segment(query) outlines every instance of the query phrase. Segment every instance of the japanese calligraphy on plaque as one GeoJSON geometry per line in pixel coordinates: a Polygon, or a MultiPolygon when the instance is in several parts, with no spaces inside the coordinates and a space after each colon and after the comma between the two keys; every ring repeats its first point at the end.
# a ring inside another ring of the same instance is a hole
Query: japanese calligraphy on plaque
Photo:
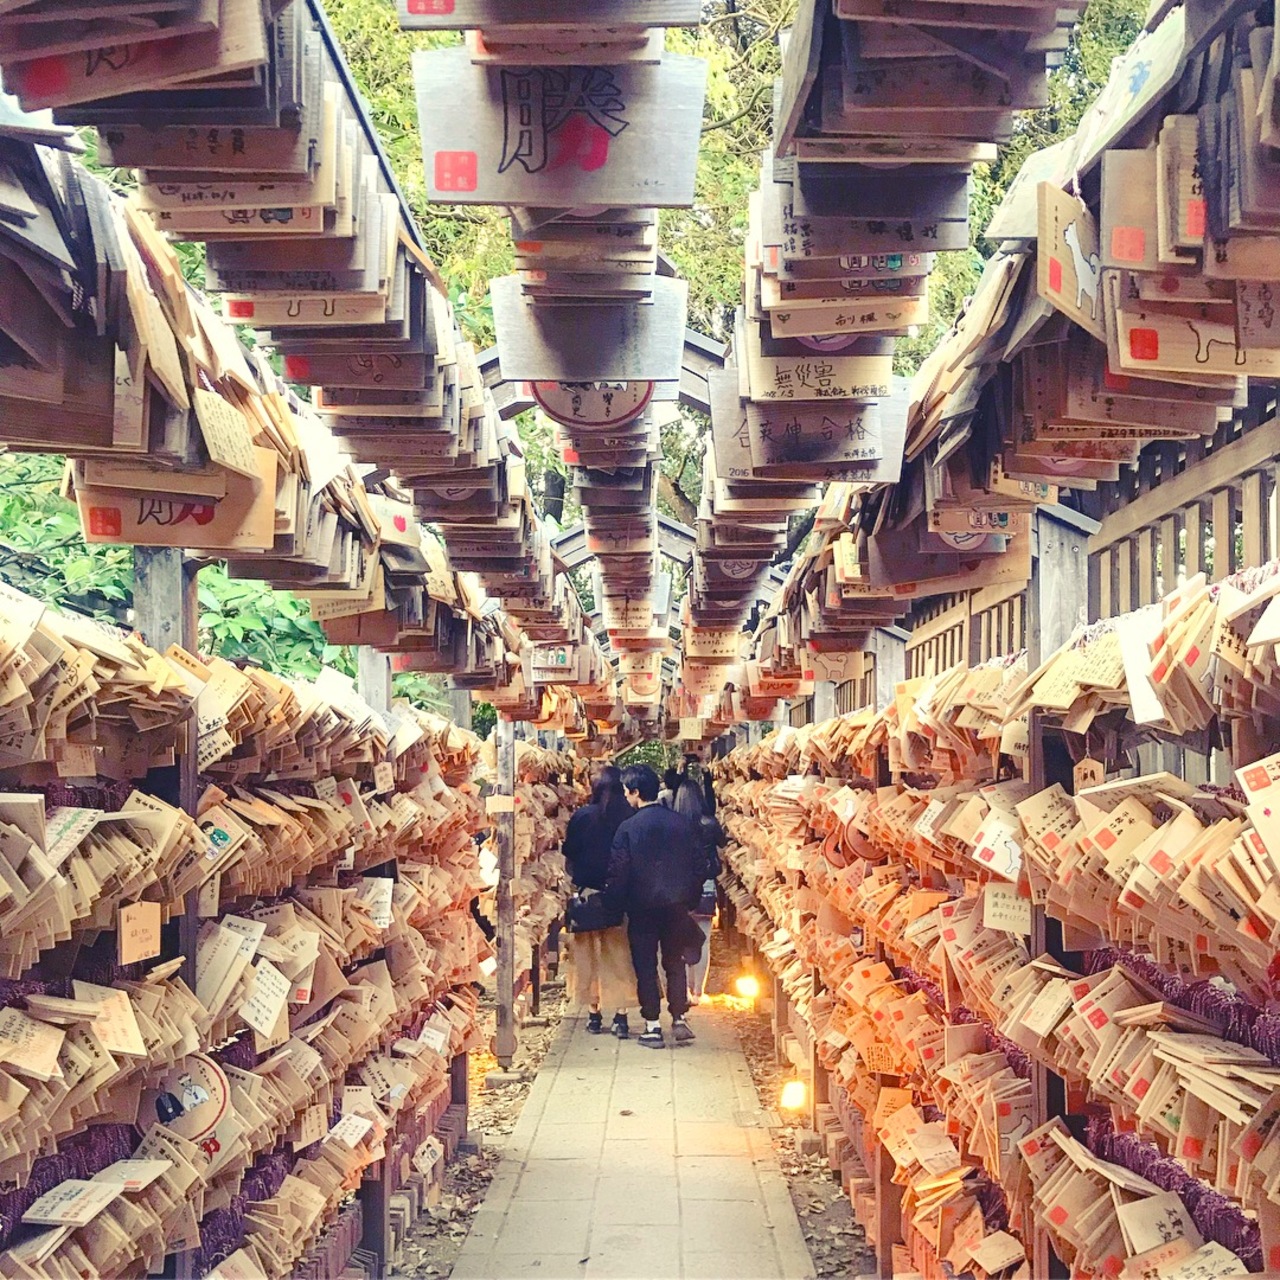
{"type": "Polygon", "coordinates": [[[660,63],[601,67],[498,68],[474,64],[465,48],[416,52],[413,66],[430,199],[450,202],[560,207],[641,205],[666,207],[692,204],[706,70],[702,59],[667,53],[660,63]]]}
{"type": "Polygon", "coordinates": [[[757,468],[784,462],[860,463],[874,461],[884,456],[878,409],[872,405],[788,406],[764,407],[748,404],[745,410],[753,464],[757,468]]]}
{"type": "Polygon", "coordinates": [[[542,381],[531,384],[533,397],[543,411],[556,421],[569,426],[612,427],[631,421],[641,413],[651,400],[654,390],[653,381],[631,382],[591,382],[571,383],[542,381]]]}

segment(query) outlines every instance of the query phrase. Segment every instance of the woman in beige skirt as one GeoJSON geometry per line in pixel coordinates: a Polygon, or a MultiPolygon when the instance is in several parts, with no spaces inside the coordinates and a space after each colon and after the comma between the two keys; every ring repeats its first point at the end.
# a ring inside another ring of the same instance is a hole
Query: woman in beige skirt
{"type": "MultiPolygon", "coordinates": [[[[595,1035],[604,1033],[602,1009],[615,1009],[610,1031],[623,1040],[629,1036],[627,1009],[636,1000],[636,983],[625,925],[569,936],[569,995],[575,1002],[589,1006],[587,1030],[595,1035]]],[[[563,853],[576,890],[588,894],[600,890],[606,883],[611,845],[618,826],[632,814],[621,785],[621,772],[613,765],[605,765],[597,777],[591,801],[572,815],[566,831],[563,853]]]]}

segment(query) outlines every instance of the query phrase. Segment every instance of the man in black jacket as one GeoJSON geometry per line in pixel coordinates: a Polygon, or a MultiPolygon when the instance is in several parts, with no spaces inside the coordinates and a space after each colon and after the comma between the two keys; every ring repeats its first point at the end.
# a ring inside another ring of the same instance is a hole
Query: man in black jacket
{"type": "Polygon", "coordinates": [[[688,1006],[685,953],[694,933],[701,943],[701,932],[689,914],[701,895],[705,858],[689,820],[658,803],[659,778],[652,768],[642,765],[624,769],[622,781],[627,800],[638,811],[619,826],[612,842],[609,871],[603,895],[609,907],[625,911],[641,1013],[646,1025],[637,1042],[646,1047],[661,1048],[666,1045],[660,1023],[661,994],[658,978],[659,947],[666,980],[668,1007],[673,1019],[673,1039],[678,1046],[696,1038],[684,1019],[688,1006]]]}

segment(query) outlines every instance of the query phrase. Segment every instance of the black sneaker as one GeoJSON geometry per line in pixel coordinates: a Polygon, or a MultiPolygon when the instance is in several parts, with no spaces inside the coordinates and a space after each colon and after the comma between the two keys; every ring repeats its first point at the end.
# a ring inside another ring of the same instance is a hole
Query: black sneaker
{"type": "Polygon", "coordinates": [[[621,1040],[629,1039],[629,1028],[627,1015],[619,1013],[614,1016],[611,1026],[611,1031],[614,1036],[621,1040]]]}
{"type": "Polygon", "coordinates": [[[586,1030],[591,1034],[602,1034],[604,1030],[602,1020],[602,1014],[598,1011],[590,1013],[587,1021],[586,1030]]]}
{"type": "Polygon", "coordinates": [[[666,1048],[666,1044],[661,1027],[650,1030],[647,1029],[637,1037],[637,1043],[644,1047],[655,1049],[666,1048]]]}
{"type": "Polygon", "coordinates": [[[696,1039],[695,1034],[689,1026],[684,1018],[678,1018],[673,1021],[673,1039],[677,1045],[690,1043],[696,1039]]]}

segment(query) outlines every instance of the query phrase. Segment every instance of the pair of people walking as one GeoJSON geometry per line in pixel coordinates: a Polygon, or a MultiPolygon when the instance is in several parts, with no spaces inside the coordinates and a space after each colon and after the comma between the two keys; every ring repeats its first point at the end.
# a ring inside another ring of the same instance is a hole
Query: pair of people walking
{"type": "Polygon", "coordinates": [[[571,817],[563,850],[575,885],[582,893],[598,894],[605,920],[626,918],[626,922],[573,935],[573,974],[574,995],[592,1005],[587,1030],[603,1034],[603,1009],[616,1008],[611,1030],[622,1039],[630,1036],[627,1009],[636,1000],[645,1025],[637,1041],[649,1049],[666,1047],[660,1020],[662,994],[658,968],[664,976],[674,1043],[685,1044],[696,1038],[686,1019],[690,1001],[689,965],[699,963],[709,933],[710,915],[704,930],[693,916],[706,908],[706,888],[718,872],[717,844],[724,840],[717,824],[703,813],[700,789],[690,779],[680,783],[670,808],[659,802],[660,780],[651,767],[640,765],[620,771],[608,765],[601,772],[590,803],[571,817]]]}

